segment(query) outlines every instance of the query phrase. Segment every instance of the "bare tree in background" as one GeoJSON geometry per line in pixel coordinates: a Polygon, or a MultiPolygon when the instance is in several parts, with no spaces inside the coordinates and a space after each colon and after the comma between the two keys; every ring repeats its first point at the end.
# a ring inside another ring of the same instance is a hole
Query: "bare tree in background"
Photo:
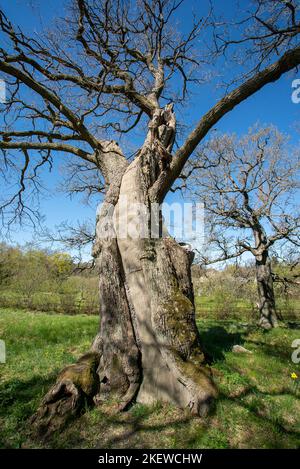
{"type": "Polygon", "coordinates": [[[120,198],[127,197],[128,203],[139,202],[145,205],[150,216],[150,203],[161,204],[195,149],[217,122],[236,106],[267,84],[275,81],[300,64],[299,32],[300,26],[298,2],[256,1],[249,3],[248,10],[234,12],[235,20],[218,18],[207,1],[207,17],[194,20],[188,33],[184,34],[171,24],[183,8],[189,8],[189,3],[166,0],[72,0],[70,15],[48,34],[29,37],[16,26],[1,12],[0,72],[8,87],[7,102],[1,106],[4,120],[0,143],[2,181],[7,183],[7,198],[1,202],[3,221],[7,225],[21,218],[34,219],[36,194],[40,188],[42,170],[64,156],[69,158],[70,164],[88,165],[98,176],[99,187],[105,187],[104,204],[98,218],[93,252],[99,271],[101,314],[101,327],[90,352],[75,365],[66,369],[44,399],[37,421],[47,430],[55,428],[82,405],[83,397],[89,396],[99,403],[112,393],[118,394],[120,410],[126,408],[134,398],[141,402],[148,403],[159,399],[172,402],[197,414],[205,414],[217,393],[205,361],[196,324],[190,269],[191,255],[170,237],[135,239],[129,236],[125,239],[102,234],[108,212],[112,206],[116,214],[120,211],[120,198]],[[179,137],[176,124],[179,106],[186,100],[190,84],[197,88],[207,75],[207,58],[212,57],[215,64],[219,59],[220,68],[231,59],[231,75],[226,94],[209,110],[187,134],[179,137]],[[137,131],[144,139],[134,156],[126,148],[121,148],[122,136],[127,135],[128,142],[137,131]],[[245,57],[243,76],[239,75],[241,68],[241,54],[245,57]],[[11,194],[13,177],[16,190],[11,194]],[[203,50],[196,48],[201,43],[203,50]]]}
{"type": "Polygon", "coordinates": [[[267,329],[277,326],[277,320],[270,251],[277,244],[285,243],[300,248],[300,217],[298,200],[299,194],[299,171],[300,167],[299,152],[294,150],[288,143],[288,139],[274,128],[268,128],[251,130],[248,135],[239,139],[234,135],[226,135],[214,138],[204,146],[191,164],[201,168],[194,171],[190,181],[191,191],[203,200],[205,207],[208,232],[207,242],[211,250],[211,256],[203,258],[204,263],[208,264],[237,258],[248,252],[255,257],[260,317],[259,324],[267,329]]]}

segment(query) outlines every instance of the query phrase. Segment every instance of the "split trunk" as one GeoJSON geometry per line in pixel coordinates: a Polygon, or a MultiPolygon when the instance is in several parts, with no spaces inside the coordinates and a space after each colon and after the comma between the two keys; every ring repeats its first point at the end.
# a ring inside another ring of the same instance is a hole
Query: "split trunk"
{"type": "Polygon", "coordinates": [[[206,415],[216,395],[216,390],[211,378],[210,370],[205,363],[205,357],[196,323],[191,272],[192,253],[179,244],[162,229],[160,217],[155,216],[149,193],[159,174],[168,167],[173,139],[172,112],[164,109],[150,121],[148,136],[134,161],[128,164],[115,143],[108,143],[107,151],[110,155],[109,166],[101,168],[109,184],[106,196],[97,220],[96,237],[93,252],[99,272],[100,304],[100,330],[88,355],[97,360],[96,379],[93,371],[88,375],[94,385],[84,387],[78,378],[72,379],[70,368],[76,374],[76,365],[72,365],[62,372],[56,384],[45,397],[33,421],[47,433],[61,425],[64,419],[80,410],[85,399],[92,398],[98,405],[112,395],[117,397],[119,409],[126,409],[134,400],[148,404],[159,400],[172,403],[182,408],[188,407],[196,415],[206,415]],[[55,424],[56,414],[60,414],[59,424],[55,424]],[[144,230],[141,237],[141,225],[144,230]]]}

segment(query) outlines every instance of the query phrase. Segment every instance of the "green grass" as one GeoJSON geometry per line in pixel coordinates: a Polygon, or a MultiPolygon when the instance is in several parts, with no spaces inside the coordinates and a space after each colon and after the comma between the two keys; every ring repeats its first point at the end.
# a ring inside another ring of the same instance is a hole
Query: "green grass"
{"type": "Polygon", "coordinates": [[[76,360],[89,346],[98,326],[98,317],[80,315],[69,316],[0,309],[0,338],[5,339],[7,350],[7,364],[0,364],[0,447],[13,448],[21,447],[90,448],[233,448],[300,448],[300,393],[290,376],[293,371],[300,375],[300,366],[291,363],[292,341],[300,336],[300,329],[281,328],[265,334],[252,326],[247,327],[231,321],[218,321],[200,320],[199,325],[204,346],[211,357],[213,374],[219,389],[219,398],[210,416],[204,419],[192,418],[189,413],[165,404],[158,404],[150,407],[136,404],[127,412],[115,415],[109,406],[91,410],[68,426],[64,431],[45,442],[34,440],[30,433],[28,419],[62,367],[76,360]],[[236,354],[231,351],[233,344],[239,344],[254,352],[251,354],[236,354]]]}
{"type": "MultiPolygon", "coordinates": [[[[196,311],[199,317],[222,319],[228,318],[232,319],[251,320],[256,313],[258,320],[258,312],[252,304],[250,300],[238,298],[234,298],[228,299],[218,298],[214,295],[210,296],[200,295],[195,295],[195,301],[196,311]],[[225,303],[225,309],[224,306],[224,301],[225,303]]],[[[290,298],[288,302],[283,297],[278,297],[276,300],[276,305],[278,313],[286,320],[300,320],[300,299],[294,298],[290,298]]]]}

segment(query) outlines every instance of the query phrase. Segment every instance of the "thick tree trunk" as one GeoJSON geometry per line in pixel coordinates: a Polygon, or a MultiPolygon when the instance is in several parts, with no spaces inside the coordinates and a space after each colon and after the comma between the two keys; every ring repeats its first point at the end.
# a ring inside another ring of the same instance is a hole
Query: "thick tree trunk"
{"type": "Polygon", "coordinates": [[[265,329],[269,329],[277,327],[278,323],[276,311],[275,298],[274,291],[272,274],[271,269],[271,262],[267,250],[260,255],[256,257],[256,275],[258,292],[259,304],[259,310],[260,314],[259,325],[265,329]]]}
{"type": "MultiPolygon", "coordinates": [[[[93,251],[99,269],[101,317],[100,330],[90,351],[98,357],[97,382],[94,388],[94,402],[98,404],[111,395],[117,398],[119,409],[124,409],[136,398],[137,402],[150,403],[160,400],[173,403],[183,408],[189,407],[194,414],[205,415],[217,394],[209,369],[206,365],[196,324],[191,273],[192,255],[170,237],[153,237],[151,230],[151,209],[149,195],[151,186],[168,163],[173,139],[172,113],[168,109],[153,117],[147,138],[137,157],[131,164],[117,164],[114,168],[116,174],[112,180],[97,221],[96,240],[93,251]],[[130,226],[144,224],[145,216],[149,218],[143,237],[125,231],[130,226]],[[137,212],[137,204],[142,204],[143,209],[137,212]]],[[[54,421],[57,401],[66,400],[79,407],[82,401],[74,399],[73,392],[53,394],[60,380],[50,392],[51,404],[49,409],[49,399],[43,402],[35,420],[38,427],[49,425],[49,415],[54,421]]]]}
{"type": "MultiPolygon", "coordinates": [[[[128,236],[117,240],[121,256],[134,318],[135,334],[141,354],[142,380],[137,397],[138,402],[149,403],[158,400],[168,401],[183,407],[189,406],[195,414],[205,414],[216,393],[209,371],[205,366],[198,331],[196,326],[191,277],[191,255],[169,237],[157,239],[134,239],[128,236]]],[[[133,203],[148,204],[147,196],[143,188],[147,186],[148,173],[144,173],[146,159],[151,160],[152,154],[151,149],[145,147],[139,156],[129,167],[123,176],[119,197],[126,197],[129,208],[133,203]]],[[[136,218],[136,210],[126,215],[128,224],[136,218]]],[[[121,207],[117,205],[117,218],[122,225],[121,207]]]]}

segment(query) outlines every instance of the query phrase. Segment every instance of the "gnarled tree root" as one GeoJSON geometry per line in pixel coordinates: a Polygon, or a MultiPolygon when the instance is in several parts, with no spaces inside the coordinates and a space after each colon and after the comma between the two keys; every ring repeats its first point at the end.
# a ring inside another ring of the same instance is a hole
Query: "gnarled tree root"
{"type": "Polygon", "coordinates": [[[39,436],[48,437],[54,432],[63,428],[69,420],[78,415],[85,407],[93,402],[93,397],[97,394],[99,386],[99,378],[96,372],[99,364],[100,356],[97,352],[88,352],[79,358],[77,362],[63,369],[59,375],[55,384],[47,393],[37,411],[31,418],[31,424],[39,436]]]}

